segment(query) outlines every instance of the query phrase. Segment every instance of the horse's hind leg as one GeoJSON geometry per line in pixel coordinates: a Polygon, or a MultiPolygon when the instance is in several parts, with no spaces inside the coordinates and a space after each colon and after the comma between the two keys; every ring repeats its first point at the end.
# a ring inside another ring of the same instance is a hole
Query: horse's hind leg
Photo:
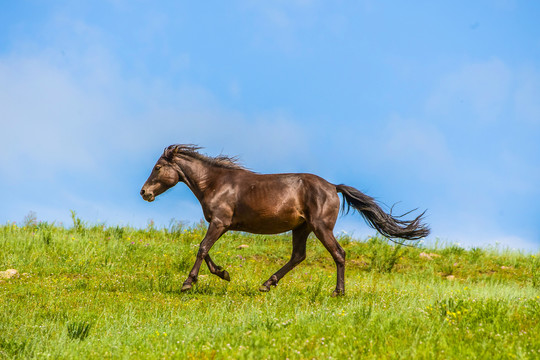
{"type": "Polygon", "coordinates": [[[227,281],[230,281],[230,276],[228,272],[217,265],[213,262],[209,255],[210,254],[207,254],[204,259],[211,273],[227,281]]]}
{"type": "Polygon", "coordinates": [[[332,229],[322,224],[314,225],[314,233],[324,246],[330,253],[334,260],[336,264],[337,270],[337,283],[336,288],[332,294],[332,296],[344,295],[345,291],[344,282],[345,260],[346,253],[334,237],[332,229]]]}
{"type": "Polygon", "coordinates": [[[290,260],[286,264],[270,277],[267,281],[263,283],[259,289],[260,291],[265,292],[269,291],[271,286],[276,286],[280,279],[291,270],[306,258],[306,243],[308,236],[311,231],[305,222],[303,225],[296,229],[292,231],[293,237],[293,247],[292,254],[290,260]]]}

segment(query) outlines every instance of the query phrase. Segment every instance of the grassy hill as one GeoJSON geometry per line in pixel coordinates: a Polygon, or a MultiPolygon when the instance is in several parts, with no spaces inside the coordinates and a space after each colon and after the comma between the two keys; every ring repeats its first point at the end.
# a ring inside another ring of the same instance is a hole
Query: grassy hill
{"type": "Polygon", "coordinates": [[[198,283],[191,292],[181,294],[180,289],[192,266],[205,226],[184,227],[174,222],[169,229],[87,226],[74,215],[74,226],[68,229],[51,224],[28,221],[22,227],[12,223],[0,227],[0,270],[17,269],[20,276],[0,280],[0,358],[73,358],[284,359],[335,359],[352,358],[375,359],[465,359],[472,358],[511,359],[540,358],[540,261],[539,256],[491,248],[464,249],[457,246],[398,247],[379,238],[357,241],[347,237],[338,239],[347,253],[345,297],[330,298],[336,279],[335,266],[330,256],[316,238],[309,238],[307,259],[290,273],[270,293],[259,293],[258,287],[289,259],[291,248],[290,235],[264,236],[236,233],[227,234],[210,250],[214,261],[228,270],[232,282],[226,282],[211,274],[203,263],[198,283]]]}

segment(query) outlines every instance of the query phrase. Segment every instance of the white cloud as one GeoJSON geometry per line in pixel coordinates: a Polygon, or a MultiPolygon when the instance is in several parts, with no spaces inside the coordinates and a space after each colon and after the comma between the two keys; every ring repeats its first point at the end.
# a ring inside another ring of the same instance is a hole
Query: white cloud
{"type": "MultiPolygon", "coordinates": [[[[39,59],[19,58],[13,57],[6,59],[0,59],[0,107],[3,113],[2,120],[3,130],[0,134],[0,169],[10,169],[10,174],[17,174],[18,168],[32,169],[31,174],[38,169],[45,172],[52,167],[63,167],[69,169],[93,168],[96,164],[91,145],[87,139],[100,131],[95,128],[101,126],[104,108],[100,98],[88,98],[88,94],[76,84],[68,74],[39,59]]],[[[29,175],[27,171],[18,173],[24,176],[29,175]]]]}
{"type": "MultiPolygon", "coordinates": [[[[264,51],[271,49],[276,49],[285,54],[294,56],[298,54],[313,51],[305,45],[304,37],[318,36],[322,31],[327,35],[338,38],[345,34],[349,24],[348,18],[343,15],[341,4],[333,4],[329,5],[321,1],[305,0],[289,1],[258,2],[248,1],[243,3],[242,8],[249,13],[249,17],[254,19],[253,31],[251,35],[255,45],[260,47],[264,51]]],[[[361,6],[366,12],[370,7],[370,1],[363,1],[361,6]]]]}
{"type": "Polygon", "coordinates": [[[540,251],[540,245],[535,241],[531,239],[511,234],[507,234],[503,231],[490,231],[489,228],[477,228],[463,228],[458,231],[452,231],[452,230],[441,232],[438,238],[440,240],[445,244],[450,245],[456,243],[467,248],[474,247],[492,247],[501,250],[509,249],[510,250],[522,250],[533,253],[540,251]]]}
{"type": "MultiPolygon", "coordinates": [[[[442,78],[438,87],[427,102],[428,112],[437,114],[458,113],[462,109],[465,113],[472,112],[471,120],[489,122],[500,120],[503,112],[508,103],[509,99],[512,74],[508,67],[500,59],[493,59],[489,61],[465,64],[457,70],[442,78]]],[[[463,121],[461,118],[455,121],[463,121]]]]}
{"type": "MultiPolygon", "coordinates": [[[[51,217],[69,214],[69,209],[74,209],[93,220],[120,219],[139,219],[142,215],[134,215],[130,203],[134,199],[140,200],[137,192],[144,180],[136,178],[153,165],[152,155],[160,152],[163,147],[175,143],[197,143],[205,147],[211,156],[223,151],[231,155],[240,154],[246,165],[257,171],[282,167],[291,169],[309,150],[306,132],[291,117],[280,111],[248,116],[223,106],[211,91],[202,87],[182,84],[172,84],[160,78],[128,78],[119,71],[116,60],[100,43],[100,34],[84,23],[68,23],[84,41],[84,46],[60,39],[44,47],[24,46],[24,51],[16,50],[0,57],[0,106],[2,110],[0,138],[0,184],[10,189],[11,196],[4,200],[0,216],[4,221],[22,218],[30,210],[38,211],[38,217],[52,221],[51,217]],[[37,193],[55,194],[41,199],[31,198],[37,193]],[[66,187],[66,181],[75,182],[75,186],[66,187]],[[103,188],[108,193],[99,196],[103,188]],[[104,198],[113,194],[116,199],[104,198]],[[115,190],[110,186],[123,186],[115,190]],[[58,53],[60,47],[65,55],[58,53]]],[[[179,200],[200,206],[184,191],[179,200]]],[[[176,217],[191,218],[185,211],[176,211],[176,217]]],[[[181,208],[192,210],[193,206],[181,208]]]]}
{"type": "Polygon", "coordinates": [[[424,179],[440,178],[443,174],[447,174],[455,169],[453,157],[448,147],[445,135],[435,126],[431,124],[410,119],[406,119],[394,115],[387,125],[384,131],[384,143],[382,147],[387,161],[391,162],[413,174],[420,175],[424,179]]]}
{"type": "Polygon", "coordinates": [[[514,103],[517,122],[523,122],[530,125],[540,125],[540,73],[533,68],[527,68],[519,73],[517,77],[517,87],[514,96],[514,103]]]}

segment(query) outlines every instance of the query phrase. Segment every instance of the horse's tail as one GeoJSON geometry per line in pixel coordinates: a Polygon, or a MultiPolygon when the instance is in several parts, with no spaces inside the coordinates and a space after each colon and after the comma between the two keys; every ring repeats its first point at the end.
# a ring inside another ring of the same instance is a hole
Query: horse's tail
{"type": "Polygon", "coordinates": [[[336,186],[337,192],[342,192],[344,199],[342,205],[342,209],[345,213],[349,212],[351,206],[360,213],[370,226],[375,229],[383,235],[389,238],[400,238],[410,240],[416,240],[425,237],[430,233],[430,229],[426,225],[421,223],[425,211],[413,220],[408,221],[399,219],[411,212],[398,216],[394,216],[383,211],[373,198],[352,187],[340,184],[336,186]]]}

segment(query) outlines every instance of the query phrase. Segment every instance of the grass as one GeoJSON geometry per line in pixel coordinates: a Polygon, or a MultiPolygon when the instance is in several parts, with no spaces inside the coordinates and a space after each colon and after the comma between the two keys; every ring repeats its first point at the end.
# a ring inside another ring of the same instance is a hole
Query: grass
{"type": "Polygon", "coordinates": [[[268,293],[259,293],[258,286],[287,261],[291,250],[290,235],[263,236],[237,233],[226,234],[211,250],[214,261],[229,271],[232,279],[230,283],[213,276],[203,264],[199,281],[190,293],[179,291],[192,265],[205,229],[203,225],[188,227],[173,222],[169,228],[157,229],[151,224],[147,229],[85,224],[73,212],[74,226],[68,229],[28,218],[23,226],[8,224],[0,227],[0,271],[15,267],[22,275],[18,278],[0,280],[0,358],[73,358],[289,359],[459,359],[470,358],[515,359],[540,358],[540,261],[539,256],[491,248],[464,249],[457,246],[396,247],[379,238],[358,241],[345,237],[338,239],[347,252],[346,296],[336,298],[329,297],[335,286],[335,267],[329,254],[315,238],[308,239],[308,258],[268,293]],[[239,244],[248,244],[248,248],[238,249],[239,244]]]}

